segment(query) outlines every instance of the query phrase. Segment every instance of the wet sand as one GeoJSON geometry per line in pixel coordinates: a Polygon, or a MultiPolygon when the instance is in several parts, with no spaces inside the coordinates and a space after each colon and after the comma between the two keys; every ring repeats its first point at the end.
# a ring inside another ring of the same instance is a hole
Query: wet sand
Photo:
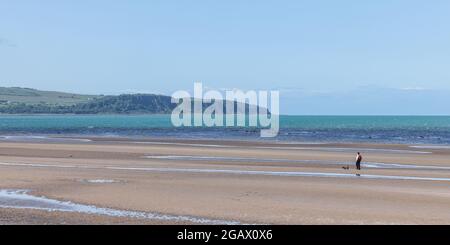
{"type": "Polygon", "coordinates": [[[16,142],[9,140],[0,141],[0,190],[27,190],[27,195],[38,199],[11,201],[9,196],[0,196],[0,224],[188,224],[221,222],[226,224],[236,222],[243,224],[450,224],[450,149],[437,147],[377,144],[309,144],[202,140],[136,139],[93,138],[86,140],[28,141],[24,138],[16,142]],[[117,217],[106,214],[100,214],[82,209],[71,212],[35,208],[40,207],[39,198],[44,198],[50,202],[69,202],[73,204],[117,211],[121,214],[135,213],[158,214],[160,218],[123,216],[117,217]],[[356,151],[362,151],[366,164],[359,178],[353,164],[356,151]],[[351,170],[342,169],[349,164],[351,170]]]}

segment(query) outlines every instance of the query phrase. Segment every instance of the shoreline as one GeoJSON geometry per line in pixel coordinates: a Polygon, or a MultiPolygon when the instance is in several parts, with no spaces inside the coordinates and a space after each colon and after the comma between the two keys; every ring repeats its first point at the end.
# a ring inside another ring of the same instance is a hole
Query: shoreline
{"type": "Polygon", "coordinates": [[[74,141],[87,142],[121,142],[128,143],[163,142],[196,143],[201,143],[218,142],[222,144],[252,144],[292,146],[297,145],[302,146],[309,145],[313,146],[317,145],[322,146],[326,145],[339,146],[350,146],[352,145],[357,146],[361,145],[370,146],[381,146],[408,147],[420,149],[450,149],[450,144],[444,143],[440,144],[410,143],[403,143],[372,141],[356,141],[352,142],[348,141],[324,141],[320,140],[314,141],[267,139],[243,138],[239,139],[229,138],[205,138],[171,137],[143,136],[97,135],[81,134],[26,134],[22,133],[16,134],[8,134],[0,133],[0,142],[19,142],[30,143],[34,140],[41,140],[41,143],[54,143],[51,141],[61,141],[68,140],[64,143],[70,143],[74,141]]]}

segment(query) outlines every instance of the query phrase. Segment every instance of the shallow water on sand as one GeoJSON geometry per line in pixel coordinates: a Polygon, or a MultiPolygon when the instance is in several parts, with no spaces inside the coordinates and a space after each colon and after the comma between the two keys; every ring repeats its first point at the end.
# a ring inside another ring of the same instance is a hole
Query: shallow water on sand
{"type": "Polygon", "coordinates": [[[95,167],[90,166],[58,165],[36,164],[12,163],[6,163],[2,162],[0,165],[5,166],[15,166],[41,168],[68,168],[91,169],[117,170],[122,171],[140,171],[145,172],[168,173],[175,173],[216,174],[250,175],[272,176],[291,177],[306,177],[329,178],[345,178],[352,179],[356,178],[360,179],[397,180],[409,180],[432,181],[441,181],[450,182],[450,178],[417,177],[413,176],[401,176],[379,175],[357,174],[328,173],[322,172],[308,172],[286,171],[267,171],[223,169],[204,169],[182,168],[159,168],[137,167],[115,167],[111,166],[95,167]]]}
{"type": "Polygon", "coordinates": [[[45,136],[22,136],[18,135],[16,136],[0,136],[0,141],[25,142],[33,142],[54,143],[65,143],[86,142],[90,142],[92,141],[88,139],[78,138],[72,138],[66,137],[62,138],[45,136]]]}
{"type": "Polygon", "coordinates": [[[369,179],[373,179],[404,180],[412,180],[435,181],[449,181],[450,183],[450,178],[439,178],[425,177],[403,176],[376,175],[358,174],[325,173],[323,172],[300,172],[278,171],[262,171],[240,170],[214,169],[192,169],[170,168],[140,168],[118,167],[108,167],[108,169],[123,170],[147,171],[150,172],[168,172],[191,173],[215,173],[226,174],[249,175],[257,175],[274,176],[297,177],[308,177],[331,178],[350,178],[369,179]]]}
{"type": "Polygon", "coordinates": [[[106,208],[101,208],[91,205],[86,205],[69,202],[64,202],[43,197],[39,197],[28,194],[28,191],[24,190],[0,190],[0,208],[27,209],[42,210],[52,212],[56,211],[59,212],[65,212],[82,213],[96,215],[101,215],[115,217],[120,217],[155,220],[173,221],[205,224],[228,225],[237,225],[240,223],[236,221],[231,221],[208,219],[186,216],[169,215],[146,212],[121,210],[106,208]]]}
{"type": "MultiPolygon", "coordinates": [[[[338,152],[347,152],[352,153],[360,151],[360,152],[373,153],[378,153],[409,154],[432,154],[432,152],[419,151],[415,150],[408,150],[390,149],[372,148],[368,148],[360,147],[362,148],[342,147],[325,147],[321,146],[311,147],[298,147],[286,146],[286,144],[279,144],[282,146],[247,146],[244,148],[251,149],[265,149],[296,150],[311,150],[315,151],[338,152]]],[[[240,148],[243,146],[223,145],[205,144],[195,143],[161,142],[147,142],[131,141],[130,143],[140,144],[157,145],[162,145],[185,146],[201,147],[222,148],[240,148]]],[[[311,144],[310,142],[306,144],[311,144]]]]}
{"type": "MultiPolygon", "coordinates": [[[[179,161],[194,161],[217,162],[241,162],[264,163],[281,163],[304,164],[315,164],[336,165],[345,166],[355,164],[347,161],[314,160],[301,160],[279,159],[257,158],[226,157],[193,156],[171,155],[153,155],[151,156],[145,156],[145,158],[150,159],[170,160],[179,161]]],[[[411,164],[392,163],[370,162],[366,162],[361,165],[366,168],[389,169],[417,169],[440,170],[450,170],[450,167],[438,166],[415,165],[411,164]]]]}

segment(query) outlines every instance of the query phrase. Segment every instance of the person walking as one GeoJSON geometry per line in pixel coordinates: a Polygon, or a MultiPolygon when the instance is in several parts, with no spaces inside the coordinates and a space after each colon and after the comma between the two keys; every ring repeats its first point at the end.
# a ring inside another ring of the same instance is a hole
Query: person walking
{"type": "Polygon", "coordinates": [[[361,163],[363,159],[363,158],[360,152],[358,152],[356,158],[356,168],[357,170],[361,170],[361,163]]]}

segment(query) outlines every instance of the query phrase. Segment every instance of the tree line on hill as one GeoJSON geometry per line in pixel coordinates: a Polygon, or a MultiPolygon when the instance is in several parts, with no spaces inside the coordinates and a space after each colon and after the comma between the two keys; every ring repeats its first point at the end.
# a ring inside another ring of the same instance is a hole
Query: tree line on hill
{"type": "Polygon", "coordinates": [[[177,105],[171,103],[171,97],[159,95],[152,95],[137,94],[133,95],[107,96],[97,98],[87,102],[70,105],[47,104],[45,103],[36,104],[16,103],[4,103],[0,105],[0,113],[7,114],[121,114],[144,113],[154,114],[159,113],[170,113],[177,105]]]}
{"type": "MultiPolygon", "coordinates": [[[[142,94],[128,94],[130,95],[108,96],[98,97],[86,102],[79,103],[72,105],[63,105],[43,103],[36,104],[0,102],[0,114],[170,114],[177,105],[171,102],[171,97],[162,95],[142,94]]],[[[249,113],[249,105],[245,104],[245,113],[249,113]]],[[[204,109],[211,104],[204,103],[203,105],[204,109]]],[[[238,112],[237,102],[235,102],[235,110],[238,112]]],[[[224,113],[226,104],[224,101],[224,113]]]]}

